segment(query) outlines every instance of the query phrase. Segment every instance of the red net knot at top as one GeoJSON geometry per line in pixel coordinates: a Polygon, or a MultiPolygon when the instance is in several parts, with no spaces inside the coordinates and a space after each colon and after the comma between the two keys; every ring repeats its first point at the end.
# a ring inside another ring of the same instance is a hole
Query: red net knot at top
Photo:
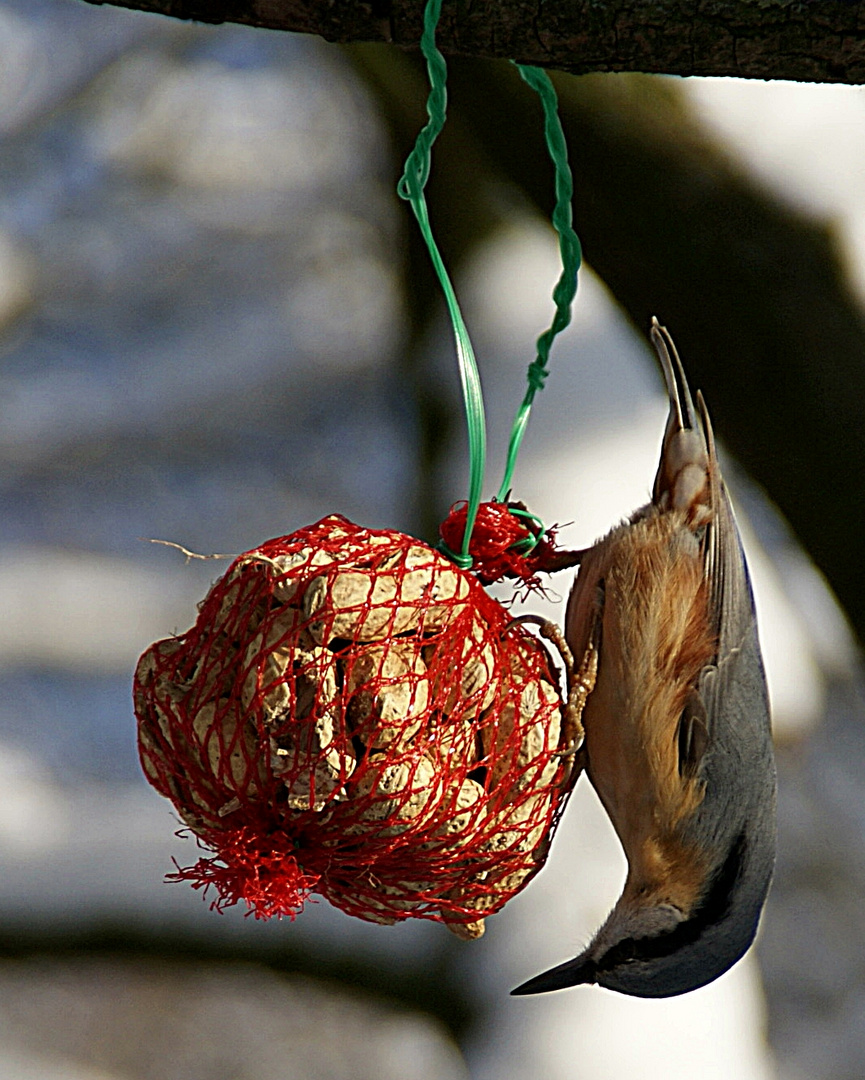
{"type": "MultiPolygon", "coordinates": [[[[531,590],[543,588],[539,573],[550,573],[578,563],[580,554],[557,549],[555,543],[555,528],[546,531],[541,522],[519,502],[504,503],[494,500],[479,505],[469,544],[472,571],[485,586],[506,578],[517,579],[531,590]]],[[[453,505],[439,532],[448,555],[462,551],[467,520],[468,506],[464,500],[453,505]]]]}

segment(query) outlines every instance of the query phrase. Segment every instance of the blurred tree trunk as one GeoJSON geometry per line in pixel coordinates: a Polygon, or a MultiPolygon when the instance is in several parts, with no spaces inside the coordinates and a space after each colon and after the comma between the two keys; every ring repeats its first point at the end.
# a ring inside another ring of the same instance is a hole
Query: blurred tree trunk
{"type": "MultiPolygon", "coordinates": [[[[600,75],[556,80],[575,181],[574,222],[587,258],[644,335],[654,313],[669,326],[681,351],[693,386],[704,389],[719,437],[780,508],[844,605],[861,641],[865,638],[865,563],[860,554],[865,489],[865,317],[846,287],[840,260],[829,229],[780,204],[741,173],[697,125],[676,85],[647,76],[600,75]]],[[[457,58],[449,63],[450,118],[439,141],[428,196],[439,245],[453,269],[493,227],[503,205],[502,184],[510,184],[547,218],[551,210],[553,181],[544,146],[539,106],[510,65],[457,58]]],[[[346,51],[376,94],[400,155],[408,151],[419,126],[426,86],[421,63],[392,49],[363,45],[346,51]]],[[[410,229],[410,265],[405,276],[417,341],[422,338],[435,289],[427,253],[410,229]]]]}
{"type": "MultiPolygon", "coordinates": [[[[745,77],[857,83],[865,80],[865,14],[862,3],[845,0],[760,0],[710,0],[696,5],[678,0],[646,0],[625,5],[612,0],[558,0],[528,5],[521,0],[445,3],[438,34],[439,45],[447,54],[511,59],[579,74],[592,71],[633,71],[688,75],[735,75],[745,77]]],[[[420,39],[424,0],[373,0],[335,4],[332,0],[86,0],[210,23],[229,22],[315,34],[336,42],[372,41],[414,47],[420,39]]]]}

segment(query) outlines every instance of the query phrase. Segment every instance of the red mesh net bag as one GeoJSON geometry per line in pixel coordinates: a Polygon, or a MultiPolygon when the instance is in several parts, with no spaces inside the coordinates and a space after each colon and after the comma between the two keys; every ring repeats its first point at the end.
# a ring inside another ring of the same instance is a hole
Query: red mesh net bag
{"type": "Polygon", "coordinates": [[[311,891],[362,919],[389,924],[408,917],[439,918],[463,938],[481,935],[484,917],[500,909],[541,867],[567,794],[575,781],[579,719],[562,698],[558,671],[544,645],[485,592],[477,580],[431,548],[399,532],[362,529],[341,517],[333,516],[239,556],[202,602],[196,623],[185,635],[157,642],[140,658],[133,689],[142,766],[152,785],[171,802],[209,854],[171,877],[217,889],[217,908],[243,900],[257,917],[296,914],[311,891]]]}

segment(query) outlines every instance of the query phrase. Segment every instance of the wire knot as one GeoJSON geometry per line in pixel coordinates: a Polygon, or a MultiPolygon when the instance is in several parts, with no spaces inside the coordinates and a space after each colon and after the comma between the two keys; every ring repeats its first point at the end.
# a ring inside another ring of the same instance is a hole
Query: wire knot
{"type": "Polygon", "coordinates": [[[527,373],[527,379],[529,387],[532,391],[537,392],[544,388],[545,381],[549,373],[542,360],[538,358],[529,365],[527,373]]]}

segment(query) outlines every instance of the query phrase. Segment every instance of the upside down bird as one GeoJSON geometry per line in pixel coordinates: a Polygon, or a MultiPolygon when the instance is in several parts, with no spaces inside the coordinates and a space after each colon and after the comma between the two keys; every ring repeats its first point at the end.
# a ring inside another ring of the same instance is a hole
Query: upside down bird
{"type": "Polygon", "coordinates": [[[748,572],[736,523],[718,464],[709,416],[699,393],[697,414],[673,341],[655,319],[650,332],[668,385],[670,408],[651,502],[584,553],[566,613],[566,637],[576,657],[597,650],[597,681],[583,712],[585,769],[614,826],[627,857],[628,871],[623,893],[591,944],[580,955],[524,983],[512,993],[530,994],[590,983],[639,997],[665,997],[688,992],[710,982],[740,959],[752,942],[771,879],[775,847],[775,776],[767,695],[748,572]]]}

